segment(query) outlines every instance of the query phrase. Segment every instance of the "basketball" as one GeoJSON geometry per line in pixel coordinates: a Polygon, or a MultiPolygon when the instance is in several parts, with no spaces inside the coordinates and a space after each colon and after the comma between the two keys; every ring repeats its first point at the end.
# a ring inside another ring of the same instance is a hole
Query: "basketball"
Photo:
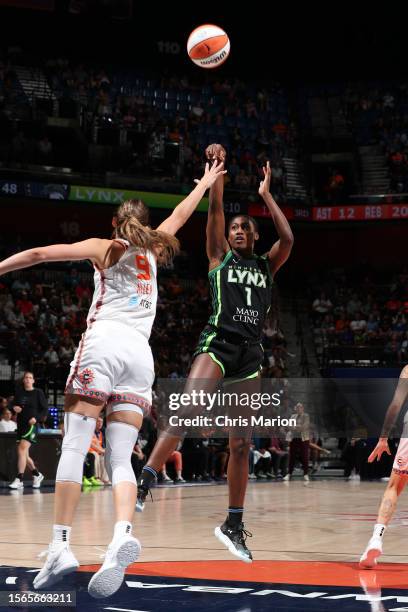
{"type": "Polygon", "coordinates": [[[228,35],[218,26],[210,24],[204,24],[193,30],[188,39],[187,46],[188,55],[193,62],[199,66],[206,69],[213,69],[223,64],[229,56],[230,50],[230,43],[228,35]]]}

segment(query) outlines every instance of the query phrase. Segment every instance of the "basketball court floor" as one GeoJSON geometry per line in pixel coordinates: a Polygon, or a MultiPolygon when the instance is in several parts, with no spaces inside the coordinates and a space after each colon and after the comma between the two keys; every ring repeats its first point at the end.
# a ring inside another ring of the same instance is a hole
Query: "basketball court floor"
{"type": "MultiPolygon", "coordinates": [[[[408,612],[408,504],[402,495],[399,509],[385,536],[385,553],[375,571],[360,571],[357,562],[370,537],[385,484],[336,480],[318,480],[305,483],[296,480],[288,482],[249,483],[245,516],[246,529],[253,533],[248,543],[254,557],[252,565],[235,560],[213,535],[214,527],[223,522],[228,502],[228,491],[225,485],[176,486],[158,487],[153,490],[154,503],[147,501],[144,514],[135,514],[134,533],[141,541],[143,549],[140,561],[129,567],[124,585],[113,597],[103,600],[93,600],[87,593],[88,580],[100,564],[112,532],[113,509],[111,489],[83,491],[72,533],[72,547],[81,565],[80,569],[55,587],[55,591],[71,591],[75,599],[75,609],[80,611],[161,612],[218,610],[216,612],[325,611],[408,612]]],[[[53,490],[45,487],[36,491],[27,486],[24,492],[0,490],[0,595],[3,599],[1,610],[11,609],[5,605],[4,592],[31,591],[34,573],[44,562],[37,555],[47,548],[52,524],[53,490]]],[[[38,604],[34,609],[52,610],[38,604]]]]}

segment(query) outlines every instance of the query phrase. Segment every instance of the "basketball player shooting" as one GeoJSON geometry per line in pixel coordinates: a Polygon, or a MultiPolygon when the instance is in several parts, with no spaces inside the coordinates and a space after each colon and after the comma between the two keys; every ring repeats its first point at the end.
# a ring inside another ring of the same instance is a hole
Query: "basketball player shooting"
{"type": "MultiPolygon", "coordinates": [[[[230,220],[228,227],[228,238],[225,237],[225,221],[223,203],[224,177],[219,177],[210,190],[208,218],[206,232],[206,247],[209,264],[209,278],[213,310],[207,325],[200,336],[185,390],[188,394],[194,387],[194,380],[207,383],[206,392],[215,387],[222,378],[228,377],[229,381],[238,383],[259,378],[263,359],[261,340],[262,331],[271,303],[271,290],[274,276],[290,255],[294,239],[289,223],[270,193],[271,168],[268,161],[263,169],[264,179],[259,186],[259,193],[268,208],[279,238],[265,255],[259,256],[254,253],[255,242],[259,239],[258,225],[254,219],[246,215],[237,215],[230,220]],[[257,316],[248,321],[248,317],[239,315],[245,309],[257,311],[257,316]]],[[[236,436],[232,433],[229,437],[230,455],[228,465],[229,504],[227,518],[223,524],[215,529],[215,536],[237,557],[245,562],[252,562],[252,555],[246,544],[247,533],[243,524],[244,503],[248,477],[248,463],[250,436],[236,436]]],[[[150,486],[157,476],[158,471],[180,440],[179,436],[165,432],[159,439],[139,480],[137,509],[142,512],[150,486]]],[[[206,157],[213,163],[225,162],[226,150],[219,144],[213,144],[206,148],[206,157]]]]}

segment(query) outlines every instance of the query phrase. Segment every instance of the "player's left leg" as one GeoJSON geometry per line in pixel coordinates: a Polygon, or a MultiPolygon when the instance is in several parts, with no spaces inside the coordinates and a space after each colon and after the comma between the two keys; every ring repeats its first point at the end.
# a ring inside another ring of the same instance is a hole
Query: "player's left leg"
{"type": "Polygon", "coordinates": [[[32,474],[33,478],[33,488],[40,488],[41,484],[44,479],[44,478],[43,474],[39,472],[33,460],[32,459],[29,455],[29,449],[27,449],[27,465],[32,474]]]}
{"type": "Polygon", "coordinates": [[[112,485],[115,513],[115,521],[113,537],[106,553],[104,563],[96,574],[91,579],[88,586],[89,594],[96,598],[108,597],[118,590],[122,584],[127,566],[137,560],[141,551],[141,546],[139,542],[132,534],[132,523],[134,516],[137,494],[136,480],[131,462],[132,452],[137,441],[139,431],[143,421],[143,410],[136,405],[120,402],[108,405],[107,416],[105,463],[112,485]]]}
{"type": "Polygon", "coordinates": [[[31,445],[31,442],[21,437],[18,442],[17,447],[17,468],[18,472],[16,477],[13,482],[9,484],[9,488],[14,489],[23,489],[24,487],[23,479],[25,470],[27,465],[27,458],[29,449],[31,445]]]}
{"type": "Polygon", "coordinates": [[[73,394],[66,394],[65,399],[64,435],[61,455],[57,470],[55,491],[53,537],[52,541],[49,546],[47,559],[43,567],[34,579],[33,584],[36,589],[43,589],[51,587],[64,576],[75,571],[79,564],[70,548],[70,535],[74,516],[80,497],[83,473],[83,466],[85,457],[90,445],[93,434],[95,430],[96,420],[104,405],[104,401],[92,399],[73,394]]]}
{"type": "Polygon", "coordinates": [[[377,559],[382,553],[382,548],[383,538],[386,528],[391,520],[396,508],[397,502],[399,497],[407,483],[408,476],[404,474],[399,474],[393,471],[382,499],[379,510],[376,524],[374,527],[373,534],[363,554],[360,559],[360,567],[367,569],[373,569],[377,564],[377,559]]]}
{"type": "MultiPolygon", "coordinates": [[[[230,431],[229,440],[230,455],[227,472],[229,492],[229,504],[227,517],[223,524],[215,529],[215,535],[229,550],[232,554],[241,560],[248,563],[252,562],[252,555],[246,544],[246,539],[252,535],[244,528],[243,518],[245,497],[247,487],[249,470],[249,454],[252,432],[252,427],[248,424],[247,426],[235,428],[230,431]]],[[[249,396],[253,393],[258,393],[260,389],[260,377],[251,375],[247,379],[228,385],[228,393],[235,392],[239,398],[241,393],[249,396]]],[[[230,416],[241,417],[250,423],[251,407],[244,408],[239,403],[230,410],[230,416]]]]}

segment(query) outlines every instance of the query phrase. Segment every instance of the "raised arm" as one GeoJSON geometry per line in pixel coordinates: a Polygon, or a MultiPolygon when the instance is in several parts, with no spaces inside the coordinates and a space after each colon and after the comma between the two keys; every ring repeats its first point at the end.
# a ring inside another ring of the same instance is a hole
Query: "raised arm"
{"type": "Polygon", "coordinates": [[[403,405],[408,395],[408,366],[405,366],[401,372],[397,387],[392,400],[387,410],[382,430],[381,436],[375,448],[369,456],[368,461],[373,462],[376,457],[379,461],[384,451],[385,452],[390,455],[391,453],[388,446],[388,438],[403,405]]]}
{"type": "MultiPolygon", "coordinates": [[[[206,232],[206,250],[209,261],[209,266],[210,270],[220,264],[225,254],[230,248],[225,236],[225,220],[223,204],[224,182],[224,176],[219,176],[210,189],[209,198],[209,205],[206,232]]],[[[218,163],[224,163],[226,156],[226,151],[220,144],[212,144],[206,148],[206,156],[213,164],[218,163]]]]}
{"type": "Polygon", "coordinates": [[[112,246],[112,241],[103,239],[94,238],[71,244],[59,244],[35,248],[23,251],[12,256],[0,262],[0,275],[13,271],[33,266],[42,263],[54,261],[69,261],[89,259],[100,267],[104,267],[109,252],[112,246]]]}
{"type": "Polygon", "coordinates": [[[212,164],[211,169],[208,162],[205,167],[205,172],[202,178],[196,182],[196,186],[193,190],[181,203],[176,206],[171,215],[158,226],[157,230],[165,232],[174,236],[180,228],[185,224],[197,207],[207,189],[212,186],[218,177],[222,177],[226,173],[222,163],[212,164]]]}
{"type": "Polygon", "coordinates": [[[268,253],[269,264],[272,276],[275,274],[288,258],[291,252],[294,240],[293,234],[289,224],[285,216],[273,198],[270,191],[271,170],[269,160],[264,168],[263,166],[264,179],[261,183],[259,189],[259,194],[263,199],[268,208],[278,234],[279,238],[273,245],[268,253]]]}

